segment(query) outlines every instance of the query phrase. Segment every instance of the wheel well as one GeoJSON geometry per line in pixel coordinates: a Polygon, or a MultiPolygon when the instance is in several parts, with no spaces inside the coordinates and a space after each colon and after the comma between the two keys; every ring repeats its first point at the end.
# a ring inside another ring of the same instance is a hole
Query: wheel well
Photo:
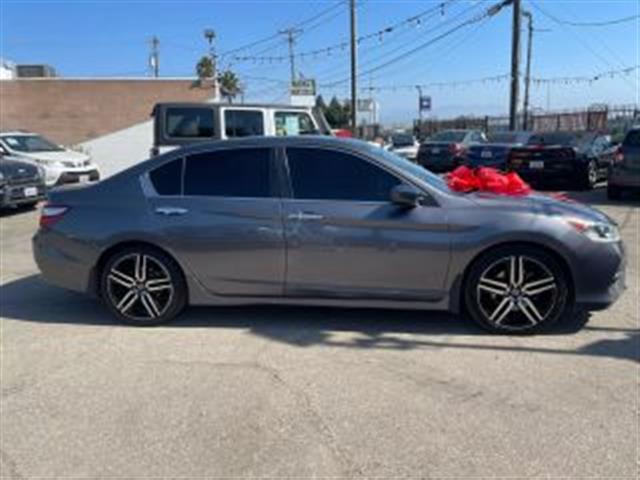
{"type": "Polygon", "coordinates": [[[574,299],[574,280],[568,263],[565,258],[552,249],[544,245],[534,242],[518,241],[516,242],[505,242],[493,245],[483,250],[477,254],[467,266],[464,271],[460,288],[457,297],[461,311],[466,308],[464,298],[465,287],[468,280],[468,276],[472,266],[481,257],[494,250],[506,247],[526,247],[535,248],[544,252],[554,258],[559,264],[566,276],[567,283],[569,290],[569,298],[574,299]]]}
{"type": "Polygon", "coordinates": [[[188,287],[182,266],[170,252],[150,242],[138,241],[124,241],[111,246],[101,253],[101,254],[93,269],[92,276],[92,289],[93,293],[99,295],[100,289],[100,282],[104,266],[110,257],[119,251],[127,248],[140,247],[155,249],[172,259],[178,267],[187,288],[187,299],[188,297],[188,287]]]}

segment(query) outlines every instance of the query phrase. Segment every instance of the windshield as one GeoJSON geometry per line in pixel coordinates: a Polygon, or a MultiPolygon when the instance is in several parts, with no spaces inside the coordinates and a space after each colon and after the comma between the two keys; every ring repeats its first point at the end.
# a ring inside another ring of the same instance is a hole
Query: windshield
{"type": "Polygon", "coordinates": [[[530,135],[526,133],[508,132],[494,132],[489,135],[489,142],[493,143],[510,144],[522,144],[526,143],[530,135]]]}
{"type": "Polygon", "coordinates": [[[466,131],[443,131],[433,135],[430,139],[431,141],[444,142],[460,142],[464,141],[466,135],[466,131]]]}
{"type": "Polygon", "coordinates": [[[432,173],[421,166],[410,161],[390,151],[386,150],[367,144],[368,152],[373,156],[383,157],[385,161],[394,167],[420,180],[441,191],[449,193],[451,192],[444,180],[440,177],[432,173]]]}
{"type": "Polygon", "coordinates": [[[394,134],[391,138],[391,142],[394,147],[405,147],[414,145],[414,140],[413,136],[406,134],[394,134]]]}
{"type": "Polygon", "coordinates": [[[555,145],[578,146],[586,144],[592,141],[593,137],[593,133],[583,132],[549,132],[547,133],[539,133],[532,136],[529,140],[528,144],[533,145],[555,145]]]}
{"type": "Polygon", "coordinates": [[[10,135],[6,136],[1,136],[2,140],[7,144],[10,149],[21,152],[36,152],[59,151],[63,151],[64,149],[41,136],[35,135],[10,135]]]}

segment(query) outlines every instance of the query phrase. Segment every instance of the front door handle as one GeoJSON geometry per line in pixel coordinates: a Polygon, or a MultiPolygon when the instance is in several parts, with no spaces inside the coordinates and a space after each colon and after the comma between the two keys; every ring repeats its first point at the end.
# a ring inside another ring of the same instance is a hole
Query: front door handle
{"type": "Polygon", "coordinates": [[[289,220],[308,221],[316,221],[324,219],[324,215],[306,212],[296,212],[298,213],[289,214],[288,217],[289,220]]]}
{"type": "Polygon", "coordinates": [[[188,211],[187,209],[179,207],[159,207],[155,209],[155,213],[167,216],[177,216],[186,214],[188,211]]]}

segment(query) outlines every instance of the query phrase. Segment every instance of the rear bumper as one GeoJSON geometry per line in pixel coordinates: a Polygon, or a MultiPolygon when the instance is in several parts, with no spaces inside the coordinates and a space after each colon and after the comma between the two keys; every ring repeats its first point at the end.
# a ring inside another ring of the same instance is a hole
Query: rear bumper
{"type": "Polygon", "coordinates": [[[29,184],[14,185],[6,184],[0,187],[0,208],[3,208],[35,203],[44,200],[46,196],[46,189],[44,183],[27,183],[29,184]],[[35,189],[35,194],[31,194],[27,195],[27,193],[31,193],[35,189]]]}
{"type": "Polygon", "coordinates": [[[620,168],[616,168],[610,167],[608,173],[608,183],[613,186],[619,187],[640,189],[640,171],[637,170],[633,171],[625,169],[620,168]]]}
{"type": "Polygon", "coordinates": [[[57,286],[80,292],[92,292],[92,270],[89,263],[83,258],[87,248],[53,231],[45,229],[39,229],[32,239],[32,248],[35,261],[45,281],[57,286]]]}
{"type": "Polygon", "coordinates": [[[528,168],[511,168],[511,170],[518,174],[523,179],[530,182],[555,181],[574,181],[575,179],[574,175],[581,173],[583,173],[583,166],[576,164],[570,163],[568,164],[559,166],[555,166],[555,168],[532,169],[528,168]]]}
{"type": "Polygon", "coordinates": [[[415,162],[434,173],[439,173],[448,172],[453,170],[464,163],[463,158],[453,157],[442,157],[434,158],[427,155],[418,155],[415,162]]]}

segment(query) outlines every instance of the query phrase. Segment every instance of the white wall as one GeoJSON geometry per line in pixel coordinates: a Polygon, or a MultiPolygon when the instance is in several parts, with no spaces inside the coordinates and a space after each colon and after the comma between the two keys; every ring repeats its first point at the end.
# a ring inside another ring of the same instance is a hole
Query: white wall
{"type": "Polygon", "coordinates": [[[153,121],[149,120],[131,127],[108,134],[79,144],[82,149],[91,156],[99,167],[103,178],[113,175],[145,159],[149,158],[153,140],[153,121]]]}

